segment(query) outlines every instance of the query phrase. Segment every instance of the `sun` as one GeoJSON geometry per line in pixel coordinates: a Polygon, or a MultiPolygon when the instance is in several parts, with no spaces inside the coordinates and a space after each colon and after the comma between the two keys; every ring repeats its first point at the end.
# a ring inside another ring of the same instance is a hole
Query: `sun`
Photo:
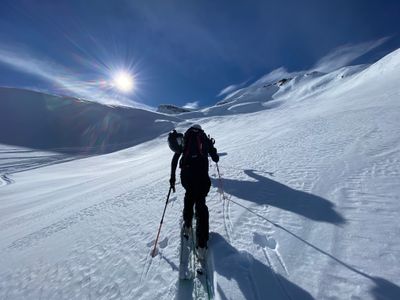
{"type": "Polygon", "coordinates": [[[113,86],[119,90],[120,91],[126,93],[131,92],[133,91],[135,86],[134,77],[133,75],[125,71],[118,71],[113,77],[113,86]]]}

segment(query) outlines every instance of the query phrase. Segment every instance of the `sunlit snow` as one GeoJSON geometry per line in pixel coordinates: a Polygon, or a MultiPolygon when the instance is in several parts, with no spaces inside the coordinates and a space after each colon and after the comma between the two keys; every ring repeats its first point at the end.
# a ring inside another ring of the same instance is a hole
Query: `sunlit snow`
{"type": "MultiPolygon", "coordinates": [[[[168,205],[156,257],[150,256],[168,191],[171,154],[166,141],[167,133],[173,128],[183,132],[192,123],[198,123],[215,139],[220,158],[221,183],[215,164],[211,164],[212,187],[207,199],[210,215],[209,257],[215,299],[400,299],[400,85],[400,49],[370,66],[346,67],[330,73],[299,74],[283,83],[265,82],[247,87],[215,106],[170,117],[140,110],[114,111],[93,106],[90,111],[98,114],[76,115],[74,119],[65,119],[66,126],[94,120],[88,123],[94,136],[109,127],[114,129],[113,144],[125,143],[129,132],[135,140],[126,149],[94,156],[87,152],[58,150],[56,146],[68,147],[67,139],[73,139],[72,147],[105,146],[109,142],[86,144],[77,138],[77,132],[69,131],[70,136],[59,134],[59,140],[45,143],[46,136],[34,133],[43,139],[43,145],[29,141],[29,115],[20,114],[18,120],[2,117],[0,160],[0,299],[192,299],[193,285],[178,280],[180,227],[184,190],[179,184],[168,205]],[[139,115],[146,124],[127,131],[106,115],[129,122],[139,115]],[[25,137],[21,140],[5,133],[14,131],[25,137]],[[223,201],[221,186],[227,200],[223,201]]],[[[46,108],[40,124],[46,134],[51,124],[44,122],[53,112],[46,108]]],[[[67,116],[75,101],[57,108],[67,116]]],[[[5,101],[3,96],[0,100],[1,114],[12,114],[2,106],[5,101]]],[[[17,91],[7,91],[10,98],[17,91]]]]}

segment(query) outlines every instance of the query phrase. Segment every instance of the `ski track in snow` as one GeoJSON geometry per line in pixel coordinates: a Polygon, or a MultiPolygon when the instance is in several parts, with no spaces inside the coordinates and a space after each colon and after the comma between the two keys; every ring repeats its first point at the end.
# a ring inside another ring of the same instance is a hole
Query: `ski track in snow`
{"type": "Polygon", "coordinates": [[[0,175],[0,187],[4,185],[12,184],[13,182],[13,180],[6,174],[2,174],[4,175],[0,175]]]}
{"type": "Polygon", "coordinates": [[[32,170],[43,167],[70,161],[85,157],[86,156],[80,155],[81,156],[75,155],[61,154],[56,152],[42,151],[24,148],[5,145],[0,145],[0,154],[1,158],[0,165],[0,173],[11,174],[20,172],[25,171],[32,170]]]}
{"type": "MultiPolygon", "coordinates": [[[[279,251],[279,246],[277,242],[273,237],[275,230],[272,225],[265,220],[254,214],[269,217],[269,207],[266,205],[249,207],[254,213],[245,210],[233,224],[230,210],[231,205],[235,205],[231,201],[232,195],[225,195],[225,202],[218,187],[218,204],[222,205],[222,209],[215,209],[215,200],[213,200],[211,211],[215,210],[221,214],[221,217],[216,217],[216,219],[222,219],[225,233],[228,241],[238,249],[244,248],[248,248],[248,245],[253,245],[252,250],[253,255],[268,265],[273,274],[278,273],[283,276],[289,276],[287,268],[279,251]],[[258,229],[253,232],[248,231],[252,228],[258,229]]],[[[252,297],[249,293],[245,296],[249,299],[263,299],[262,290],[259,292],[259,287],[253,284],[253,276],[251,272],[241,276],[248,277],[250,285],[248,291],[252,290],[252,297]]],[[[281,289],[284,299],[292,299],[281,280],[278,276],[273,276],[278,288],[281,289]]],[[[220,176],[225,176],[222,172],[220,176]]],[[[223,165],[219,168],[223,169],[223,165]]],[[[234,173],[238,173],[237,169],[234,173]]],[[[211,249],[213,251],[219,251],[211,249]]]]}
{"type": "Polygon", "coordinates": [[[104,210],[113,211],[117,207],[126,207],[129,205],[129,201],[132,201],[133,197],[133,193],[128,193],[125,195],[118,196],[114,199],[108,199],[102,202],[83,209],[57,222],[43,228],[15,241],[7,247],[12,249],[15,248],[19,249],[20,248],[28,247],[35,243],[40,242],[41,239],[44,239],[62,230],[66,230],[70,227],[80,222],[84,221],[88,218],[93,217],[97,215],[104,210]]]}
{"type": "Polygon", "coordinates": [[[231,237],[233,233],[233,225],[231,221],[230,214],[230,202],[228,197],[222,197],[221,195],[222,210],[223,214],[222,219],[223,217],[225,232],[227,236],[228,240],[228,241],[232,241],[232,237],[231,237]]]}
{"type": "MultiPolygon", "coordinates": [[[[241,216],[236,226],[234,227],[245,228],[255,228],[258,230],[252,232],[252,236],[250,233],[245,231],[237,236],[234,240],[240,241],[242,244],[237,245],[238,248],[246,248],[246,245],[253,244],[254,253],[256,253],[256,257],[265,262],[270,268],[273,274],[279,273],[284,276],[289,276],[288,271],[280,254],[278,248],[278,242],[273,237],[275,231],[272,225],[255,215],[249,212],[242,216],[241,216]],[[260,251],[263,255],[263,258],[260,254],[260,251]]],[[[268,206],[256,207],[251,208],[252,211],[260,215],[268,217],[268,206]]],[[[277,284],[289,299],[293,299],[287,293],[285,288],[278,276],[274,276],[277,284]]],[[[257,291],[257,286],[253,288],[257,291]]]]}

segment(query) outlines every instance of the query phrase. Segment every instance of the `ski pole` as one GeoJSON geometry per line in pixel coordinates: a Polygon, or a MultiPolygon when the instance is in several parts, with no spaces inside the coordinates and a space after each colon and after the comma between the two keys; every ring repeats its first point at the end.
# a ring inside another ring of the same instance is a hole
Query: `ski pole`
{"type": "Polygon", "coordinates": [[[155,257],[156,252],[156,248],[158,241],[161,229],[163,223],[164,217],[166,210],[170,195],[171,194],[172,186],[171,186],[168,193],[164,209],[160,223],[157,235],[154,246],[153,250],[151,254],[152,257],[155,257]]]}
{"type": "Polygon", "coordinates": [[[217,170],[219,178],[219,182],[222,195],[222,199],[225,200],[226,200],[223,188],[223,184],[219,169],[218,163],[216,163],[217,170]]]}

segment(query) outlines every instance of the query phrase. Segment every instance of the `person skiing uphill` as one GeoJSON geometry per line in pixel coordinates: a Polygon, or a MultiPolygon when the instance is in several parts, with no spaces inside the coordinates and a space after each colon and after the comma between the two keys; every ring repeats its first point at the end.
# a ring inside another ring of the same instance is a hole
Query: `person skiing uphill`
{"type": "Polygon", "coordinates": [[[199,258],[204,258],[207,247],[207,243],[209,235],[209,212],[206,203],[206,197],[210,189],[211,183],[208,173],[209,169],[208,158],[209,154],[214,162],[219,162],[219,157],[214,146],[214,140],[207,137],[200,125],[196,124],[189,128],[185,133],[183,137],[183,146],[180,150],[175,152],[171,162],[171,169],[170,186],[175,192],[175,182],[176,178],[175,173],[179,158],[181,157],[179,164],[181,171],[181,181],[182,185],[185,189],[183,216],[184,224],[183,230],[186,236],[191,232],[192,221],[193,217],[193,206],[195,206],[196,218],[196,224],[197,250],[199,258]]]}

